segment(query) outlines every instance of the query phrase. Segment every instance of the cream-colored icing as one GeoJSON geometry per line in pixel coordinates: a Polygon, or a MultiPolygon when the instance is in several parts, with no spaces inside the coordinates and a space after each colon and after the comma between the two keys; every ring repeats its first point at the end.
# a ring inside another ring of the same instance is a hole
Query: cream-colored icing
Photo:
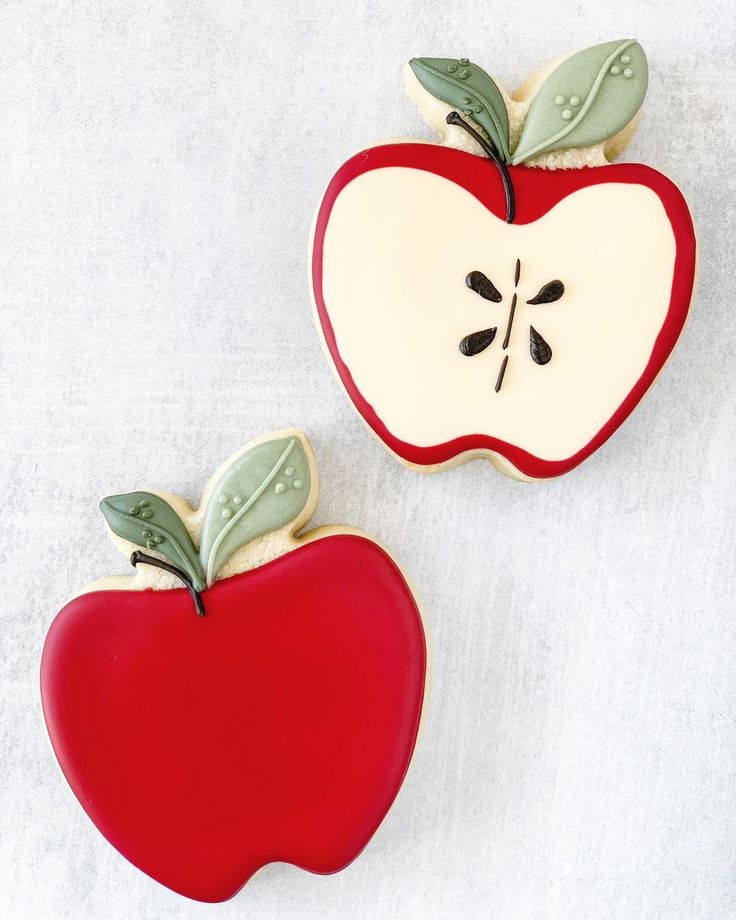
{"type": "Polygon", "coordinates": [[[584,188],[567,197],[539,220],[526,225],[506,225],[463,188],[444,178],[422,170],[392,166],[364,173],[342,189],[333,207],[324,240],[323,293],[339,351],[361,393],[395,437],[420,446],[441,443],[469,433],[490,435],[514,444],[545,460],[563,460],[583,448],[610,418],[644,370],[668,311],[675,258],[675,239],[664,207],[654,192],[642,185],[607,183],[584,188]],[[462,356],[457,345],[467,333],[497,325],[496,341],[478,356],[462,356]],[[470,270],[482,270],[503,294],[502,303],[490,303],[466,287],[464,280],[470,270]],[[536,366],[529,354],[529,324],[542,334],[554,352],[548,365],[536,366]],[[547,281],[562,280],[566,291],[558,302],[537,306],[525,304],[547,281]],[[508,350],[502,348],[518,258],[521,262],[517,309],[508,350]],[[493,390],[504,354],[510,355],[501,393],[493,390]]]}

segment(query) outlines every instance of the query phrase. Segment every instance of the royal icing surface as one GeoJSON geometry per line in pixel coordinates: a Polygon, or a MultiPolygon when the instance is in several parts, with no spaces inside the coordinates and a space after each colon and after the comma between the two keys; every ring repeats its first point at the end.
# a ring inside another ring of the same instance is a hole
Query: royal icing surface
{"type": "Polygon", "coordinates": [[[317,216],[313,243],[312,278],[316,309],[328,349],[345,388],[368,424],[402,460],[424,466],[443,464],[467,452],[486,451],[514,474],[540,479],[569,471],[603,443],[636,405],[670,353],[687,315],[694,277],[695,241],[687,206],[675,186],[654,170],[638,164],[553,172],[509,166],[517,200],[514,223],[506,224],[506,204],[500,176],[491,161],[436,145],[407,143],[371,148],[347,163],[332,180],[317,216]],[[501,300],[480,293],[480,275],[495,288],[501,300]]]}
{"type": "Polygon", "coordinates": [[[343,189],[334,205],[323,245],[324,294],[338,349],[362,395],[397,438],[422,446],[445,442],[469,432],[492,434],[548,461],[567,458],[589,442],[624,399],[645,368],[669,308],[675,253],[674,235],[662,203],[652,190],[641,185],[612,183],[584,188],[570,195],[534,223],[508,226],[463,188],[435,174],[415,169],[387,168],[362,174],[343,189]],[[463,354],[457,344],[470,332],[498,327],[496,341],[473,358],[463,354]],[[482,271],[503,295],[500,304],[484,299],[465,285],[470,271],[482,271]],[[555,355],[542,367],[530,356],[530,327],[541,333],[555,355]],[[528,304],[546,283],[562,278],[565,293],[553,303],[528,304]],[[502,389],[493,392],[500,366],[509,357],[502,389]],[[510,334],[506,337],[513,295],[518,296],[510,334]],[[519,284],[513,284],[517,259],[521,263],[519,284]]]}
{"type": "Polygon", "coordinates": [[[95,591],[72,600],[55,619],[45,643],[41,676],[42,701],[49,734],[63,772],[83,807],[105,837],[131,862],[163,884],[191,898],[217,902],[231,897],[262,865],[281,860],[321,874],[338,871],[359,854],[383,819],[406,773],[419,726],[425,675],[424,639],[418,609],[397,566],[381,548],[363,536],[335,535],[313,541],[266,565],[217,583],[204,593],[207,617],[194,617],[187,591],[95,591]]]}

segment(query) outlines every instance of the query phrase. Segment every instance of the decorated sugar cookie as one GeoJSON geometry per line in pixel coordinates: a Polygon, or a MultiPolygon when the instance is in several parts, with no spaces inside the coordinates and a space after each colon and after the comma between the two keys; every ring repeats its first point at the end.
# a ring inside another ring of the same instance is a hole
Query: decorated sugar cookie
{"type": "Polygon", "coordinates": [[[569,472],[602,445],[629,415],[654,380],[675,345],[688,312],[694,282],[696,247],[691,217],[681,193],[671,181],[647,165],[610,165],[632,137],[647,86],[647,60],[638,42],[623,39],[589,48],[551,63],[512,95],[477,65],[464,58],[418,58],[405,67],[409,94],[441,137],[442,143],[388,142],[364,150],[345,163],[332,178],[317,213],[312,238],[311,281],[317,319],[329,357],[349,397],[368,426],[401,461],[420,470],[437,470],[474,457],[487,457],[505,473],[521,479],[543,479],[569,472]]]}
{"type": "Polygon", "coordinates": [[[419,726],[425,683],[425,642],[419,609],[397,564],[379,544],[357,530],[327,526],[296,536],[312,515],[318,499],[317,471],[305,435],[293,428],[254,441],[229,460],[209,482],[196,512],[181,497],[158,491],[138,491],[104,498],[101,507],[114,542],[137,568],[135,576],[110,578],[91,585],[62,608],[48,632],[41,664],[42,703],[51,742],[69,784],[97,828],[132,863],[172,890],[205,902],[230,898],[261,866],[279,860],[322,874],[342,869],[363,849],[393,802],[409,766],[419,726]]]}

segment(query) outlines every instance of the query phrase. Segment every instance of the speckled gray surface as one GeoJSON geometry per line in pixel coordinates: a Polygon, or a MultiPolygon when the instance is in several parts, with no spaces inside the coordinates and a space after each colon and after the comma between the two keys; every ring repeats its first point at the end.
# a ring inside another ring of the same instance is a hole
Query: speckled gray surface
{"type": "Polygon", "coordinates": [[[566,4],[553,0],[510,7],[497,2],[381,0],[368,4],[5,0],[0,7],[0,223],[2,548],[0,757],[0,915],[6,920],[128,920],[207,917],[295,920],[440,918],[444,920],[725,920],[736,915],[736,626],[734,615],[736,541],[735,196],[736,55],[733,5],[726,2],[566,4]],[[433,689],[423,741],[399,801],[362,857],[337,877],[316,877],[279,864],[265,869],[235,900],[217,908],[185,901],[152,882],[117,855],[88,821],[56,770],[42,726],[37,688],[40,650],[48,623],[70,593],[94,577],[126,571],[105,538],[97,497],[141,485],[169,487],[194,499],[215,465],[248,438],[289,423],[303,426],[313,441],[323,477],[318,521],[361,525],[391,546],[418,587],[433,642],[433,689]],[[480,461],[441,476],[423,477],[400,468],[366,432],[339,390],[321,354],[308,305],[304,252],[313,209],[332,170],[350,153],[378,138],[427,132],[403,92],[399,68],[412,54],[466,54],[515,83],[547,59],[573,47],[632,34],[641,40],[651,59],[651,86],[639,135],[625,158],[647,162],[674,177],[691,201],[701,241],[701,287],[680,348],[640,409],[598,454],[565,479],[534,486],[513,483],[480,461]]]}

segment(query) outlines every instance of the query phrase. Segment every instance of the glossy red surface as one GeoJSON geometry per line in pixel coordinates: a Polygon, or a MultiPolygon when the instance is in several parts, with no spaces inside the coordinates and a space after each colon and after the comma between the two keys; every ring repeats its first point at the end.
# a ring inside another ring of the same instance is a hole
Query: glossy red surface
{"type": "Polygon", "coordinates": [[[321,874],[338,871],[358,855],[377,828],[400,788],[412,755],[420,719],[425,681],[425,643],[419,610],[398,567],[380,547],[363,536],[333,535],[311,542],[262,567],[215,584],[203,594],[207,616],[196,617],[188,591],[100,591],[76,597],[56,617],[47,636],[41,667],[42,701],[49,734],[63,772],[85,810],[106,838],[135,865],[176,892],[208,902],[229,899],[263,864],[282,860],[321,874]]]}
{"type": "Polygon", "coordinates": [[[551,171],[526,167],[509,167],[516,197],[516,223],[523,224],[537,220],[567,195],[581,188],[601,183],[637,183],[652,189],[660,198],[672,225],[677,246],[670,306],[666,320],[657,338],[648,364],[619,408],[587,445],[570,457],[552,462],[539,458],[515,445],[484,434],[472,433],[440,444],[420,446],[400,440],[386,426],[360,392],[338,348],[323,292],[322,275],[324,237],[333,205],[343,188],[355,178],[371,170],[397,166],[424,170],[443,176],[470,192],[494,214],[504,220],[505,206],[502,186],[487,159],[439,145],[407,143],[378,146],[359,153],[344,164],[330,182],[319,209],[315,226],[312,260],[312,284],[317,311],[326,343],[337,371],[352,401],[365,421],[393,452],[413,464],[430,466],[443,463],[467,451],[486,449],[497,452],[511,462],[521,473],[532,478],[548,478],[568,472],[588,457],[607,440],[629,415],[646,392],[670,354],[680,334],[688,312],[694,280],[696,243],[691,217],[682,194],[669,179],[647,166],[638,164],[616,164],[603,167],[551,171]]]}

